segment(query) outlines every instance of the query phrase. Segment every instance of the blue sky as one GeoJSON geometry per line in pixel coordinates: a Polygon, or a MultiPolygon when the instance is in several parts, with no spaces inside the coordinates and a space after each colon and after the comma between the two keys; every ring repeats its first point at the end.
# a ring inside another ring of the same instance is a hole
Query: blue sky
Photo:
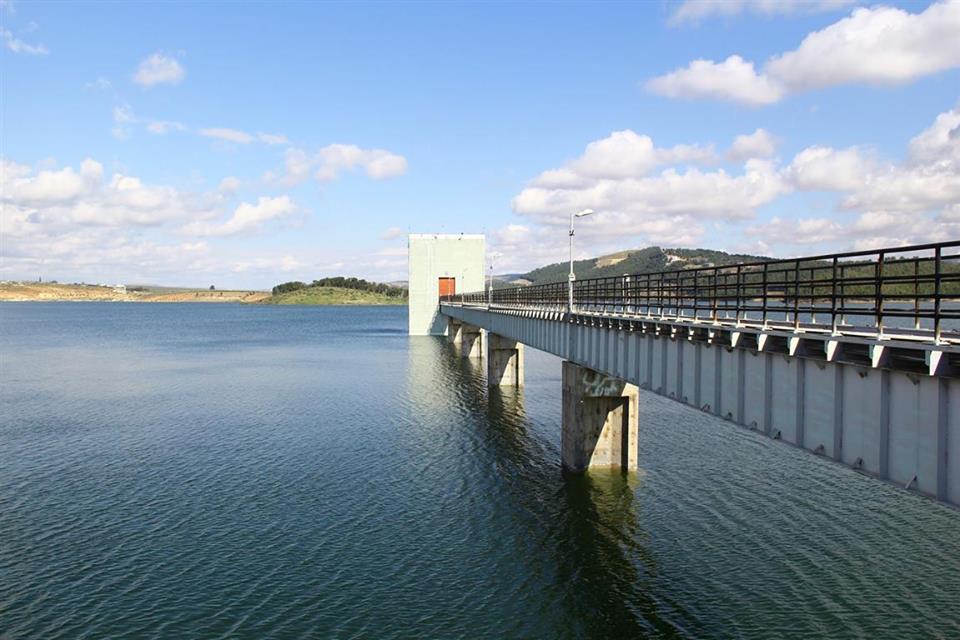
{"type": "Polygon", "coordinates": [[[565,259],[565,220],[572,208],[596,208],[577,235],[581,256],[649,245],[698,246],[782,256],[960,238],[960,3],[860,4],[843,0],[730,2],[572,3],[268,3],[2,3],[2,229],[0,277],[252,287],[339,274],[386,280],[406,278],[406,232],[486,232],[499,272],[518,271],[565,259]]]}

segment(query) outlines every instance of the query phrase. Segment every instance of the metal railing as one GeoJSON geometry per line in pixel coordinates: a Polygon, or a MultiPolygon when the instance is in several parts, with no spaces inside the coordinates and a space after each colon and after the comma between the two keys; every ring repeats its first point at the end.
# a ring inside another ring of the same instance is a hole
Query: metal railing
{"type": "MultiPolygon", "coordinates": [[[[578,280],[574,282],[574,312],[595,313],[725,324],[771,326],[827,330],[837,334],[845,327],[869,327],[882,336],[886,328],[931,334],[939,343],[943,331],[960,327],[960,240],[948,242],[767,261],[578,280]]],[[[567,282],[486,290],[443,297],[440,301],[456,304],[567,310],[567,282]]]]}

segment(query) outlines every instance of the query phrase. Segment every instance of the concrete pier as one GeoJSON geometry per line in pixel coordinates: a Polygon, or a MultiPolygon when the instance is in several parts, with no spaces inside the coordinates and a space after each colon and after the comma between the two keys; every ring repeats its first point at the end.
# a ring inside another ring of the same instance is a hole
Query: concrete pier
{"type": "Polygon", "coordinates": [[[459,343],[461,356],[473,359],[481,359],[483,356],[483,336],[486,332],[479,327],[463,323],[460,329],[460,339],[459,343]]]}
{"type": "Polygon", "coordinates": [[[488,347],[487,377],[489,386],[522,386],[524,382],[524,347],[522,343],[493,333],[488,333],[488,347]]]}
{"type": "Polygon", "coordinates": [[[564,468],[581,473],[589,468],[618,468],[635,471],[638,466],[638,387],[620,378],[613,377],[565,360],[562,371],[562,427],[561,438],[562,460],[564,468]]]}
{"type": "Polygon", "coordinates": [[[463,324],[460,320],[453,318],[448,318],[447,327],[447,338],[450,343],[456,345],[460,345],[462,341],[462,328],[463,324]]]}

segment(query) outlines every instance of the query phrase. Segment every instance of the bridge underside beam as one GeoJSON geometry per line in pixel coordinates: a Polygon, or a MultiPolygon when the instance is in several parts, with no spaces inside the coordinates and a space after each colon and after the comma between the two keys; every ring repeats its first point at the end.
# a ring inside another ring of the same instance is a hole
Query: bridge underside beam
{"type": "Polygon", "coordinates": [[[563,466],[571,471],[582,472],[590,468],[618,468],[626,470],[636,470],[638,466],[638,387],[622,380],[564,360],[562,374],[563,398],[561,445],[563,466]]]}
{"type": "Polygon", "coordinates": [[[524,345],[517,341],[492,333],[488,332],[487,337],[488,348],[487,361],[487,378],[489,386],[522,386],[524,382],[524,345]]]}

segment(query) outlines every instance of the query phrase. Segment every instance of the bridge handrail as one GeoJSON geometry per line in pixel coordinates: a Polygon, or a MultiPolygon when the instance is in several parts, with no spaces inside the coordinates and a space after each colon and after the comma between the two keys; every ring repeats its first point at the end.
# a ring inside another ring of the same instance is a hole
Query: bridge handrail
{"type": "MultiPolygon", "coordinates": [[[[943,302],[960,302],[960,240],[945,242],[695,268],[584,279],[574,281],[574,310],[652,317],[732,322],[753,321],[791,323],[796,327],[828,317],[835,333],[840,325],[857,325],[868,319],[881,335],[885,318],[911,318],[915,329],[932,330],[935,339],[940,342],[943,320],[960,321],[960,305],[944,307],[943,302]]],[[[537,285],[510,287],[441,297],[442,302],[567,310],[567,281],[537,285]]]]}

